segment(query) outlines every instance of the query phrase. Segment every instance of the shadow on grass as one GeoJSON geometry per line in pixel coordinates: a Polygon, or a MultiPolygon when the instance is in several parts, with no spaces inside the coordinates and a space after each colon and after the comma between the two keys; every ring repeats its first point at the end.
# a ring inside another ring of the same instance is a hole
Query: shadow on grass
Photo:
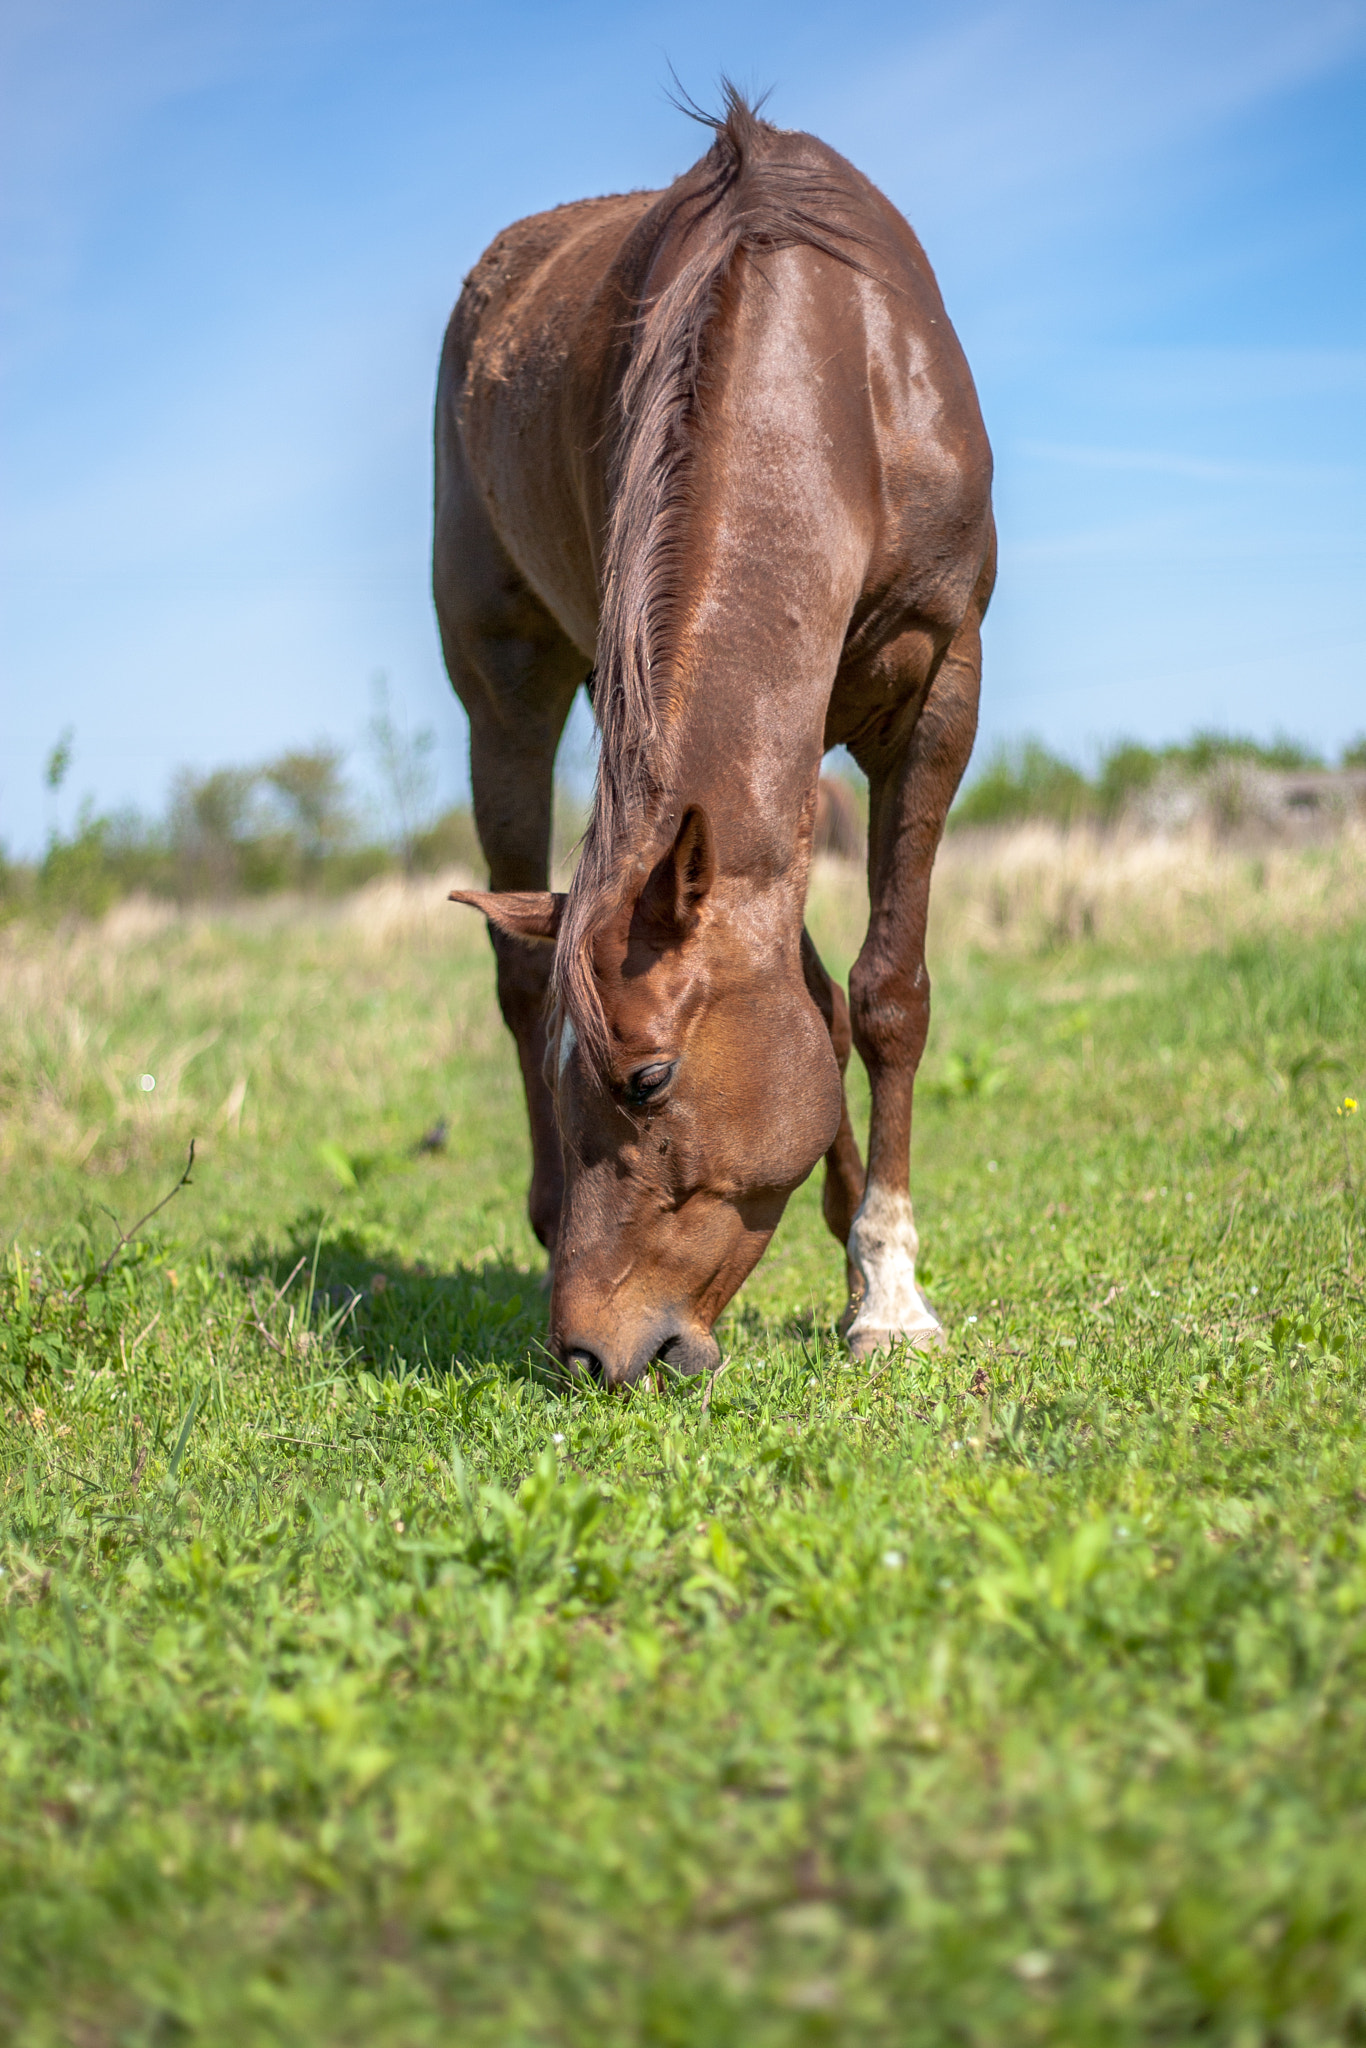
{"type": "Polygon", "coordinates": [[[294,1220],[281,1249],[260,1250],[234,1263],[233,1270],[248,1284],[264,1282],[298,1307],[312,1294],[315,1327],[333,1320],[337,1339],[353,1352],[353,1361],[379,1374],[498,1367],[511,1378],[545,1378],[551,1367],[544,1345],[548,1300],[539,1271],[494,1256],[437,1273],[366,1234],[334,1223],[322,1212],[310,1209],[294,1220]]]}
{"type": "MultiPolygon", "coordinates": [[[[299,1213],[276,1246],[259,1246],[231,1266],[262,1307],[284,1288],[276,1313],[300,1312],[312,1293],[311,1325],[318,1331],[329,1325],[351,1364],[382,1377],[412,1373],[493,1372],[508,1380],[533,1380],[557,1392],[568,1391],[561,1370],[545,1348],[549,1302],[542,1270],[493,1255],[436,1273],[367,1230],[346,1226],[315,1207],[299,1213]]],[[[812,1307],[800,1315],[775,1317],[742,1299],[730,1307],[718,1332],[724,1353],[739,1356],[794,1352],[803,1372],[848,1359],[831,1319],[812,1307]]],[[[650,1376],[655,1393],[689,1402],[698,1397],[698,1386],[660,1368],[650,1376]]]]}
{"type": "Polygon", "coordinates": [[[847,1362],[847,1355],[838,1337],[835,1320],[829,1313],[818,1312],[814,1306],[799,1314],[772,1314],[741,1298],[727,1307],[717,1332],[723,1352],[766,1349],[778,1345],[797,1345],[810,1354],[813,1363],[823,1358],[837,1356],[841,1362],[847,1362]]]}

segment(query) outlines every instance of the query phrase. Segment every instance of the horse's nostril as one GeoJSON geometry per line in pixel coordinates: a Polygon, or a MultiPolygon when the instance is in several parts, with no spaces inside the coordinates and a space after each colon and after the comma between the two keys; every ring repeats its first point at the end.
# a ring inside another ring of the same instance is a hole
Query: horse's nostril
{"type": "Polygon", "coordinates": [[[601,1384],[603,1379],[603,1369],[600,1359],[590,1351],[576,1348],[565,1351],[564,1357],[565,1367],[570,1374],[601,1384]]]}
{"type": "Polygon", "coordinates": [[[714,1339],[706,1331],[682,1330],[667,1338],[655,1351],[655,1359],[681,1375],[692,1376],[714,1369],[719,1362],[719,1350],[714,1339]]]}

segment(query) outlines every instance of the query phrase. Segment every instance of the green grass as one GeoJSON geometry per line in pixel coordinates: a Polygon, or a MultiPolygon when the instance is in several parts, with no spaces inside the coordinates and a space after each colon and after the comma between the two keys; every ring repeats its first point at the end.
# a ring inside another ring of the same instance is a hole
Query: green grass
{"type": "MultiPolygon", "coordinates": [[[[1335,1117],[1345,1094],[1366,1098],[1366,927],[1137,960],[1091,949],[943,967],[918,1116],[916,1186],[928,1288],[952,1332],[947,1352],[852,1370],[833,1335],[841,1265],[808,1185],[720,1334],[731,1364],[713,1386],[651,1386],[630,1399],[558,1394],[538,1377],[541,1268],[521,1212],[527,1146],[479,929],[285,911],[76,936],[10,932],[4,962],[4,1494],[0,1517],[0,2036],[20,2044],[696,2044],[1341,2043],[1366,2041],[1366,1249],[1353,1196],[1366,1172],[1366,1120],[1335,1117]],[[174,1181],[191,1134],[202,1139],[194,1182],[91,1284],[115,1234],[174,1181]],[[441,1113],[453,1131],[444,1155],[411,1149],[441,1113]]],[[[816,919],[827,958],[844,967],[856,937],[827,907],[816,919]]]]}

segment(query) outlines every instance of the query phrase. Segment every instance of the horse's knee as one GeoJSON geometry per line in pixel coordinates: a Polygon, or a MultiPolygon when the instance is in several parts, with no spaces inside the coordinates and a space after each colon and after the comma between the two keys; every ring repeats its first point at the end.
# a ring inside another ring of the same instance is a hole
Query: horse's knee
{"type": "Polygon", "coordinates": [[[880,961],[857,961],[850,977],[850,1005],[853,1042],[869,1069],[917,1068],[926,1043],[930,1016],[930,978],[922,960],[914,968],[888,967],[880,961]]]}

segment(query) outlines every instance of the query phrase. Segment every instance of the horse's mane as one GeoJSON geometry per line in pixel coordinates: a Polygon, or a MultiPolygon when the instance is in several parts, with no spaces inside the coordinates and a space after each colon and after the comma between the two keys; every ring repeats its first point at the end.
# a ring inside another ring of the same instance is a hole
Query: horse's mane
{"type": "Polygon", "coordinates": [[[620,907],[631,878],[630,851],[672,778],[670,660],[677,623],[676,571],[686,543],[692,442],[700,413],[702,376],[728,278],[739,254],[808,245],[858,269],[868,239],[850,220],[851,188],[811,162],[811,151],[775,153],[785,138],[726,80],[724,114],[713,117],[685,107],[715,130],[711,149],[661,200],[650,258],[670,233],[681,233],[689,253],[670,283],[635,307],[628,363],[621,385],[594,678],[594,704],[601,740],[595,800],[556,946],[551,998],[574,1025],[582,1055],[598,1070],[610,1054],[610,1038],[593,970],[592,945],[604,922],[620,907]]]}

